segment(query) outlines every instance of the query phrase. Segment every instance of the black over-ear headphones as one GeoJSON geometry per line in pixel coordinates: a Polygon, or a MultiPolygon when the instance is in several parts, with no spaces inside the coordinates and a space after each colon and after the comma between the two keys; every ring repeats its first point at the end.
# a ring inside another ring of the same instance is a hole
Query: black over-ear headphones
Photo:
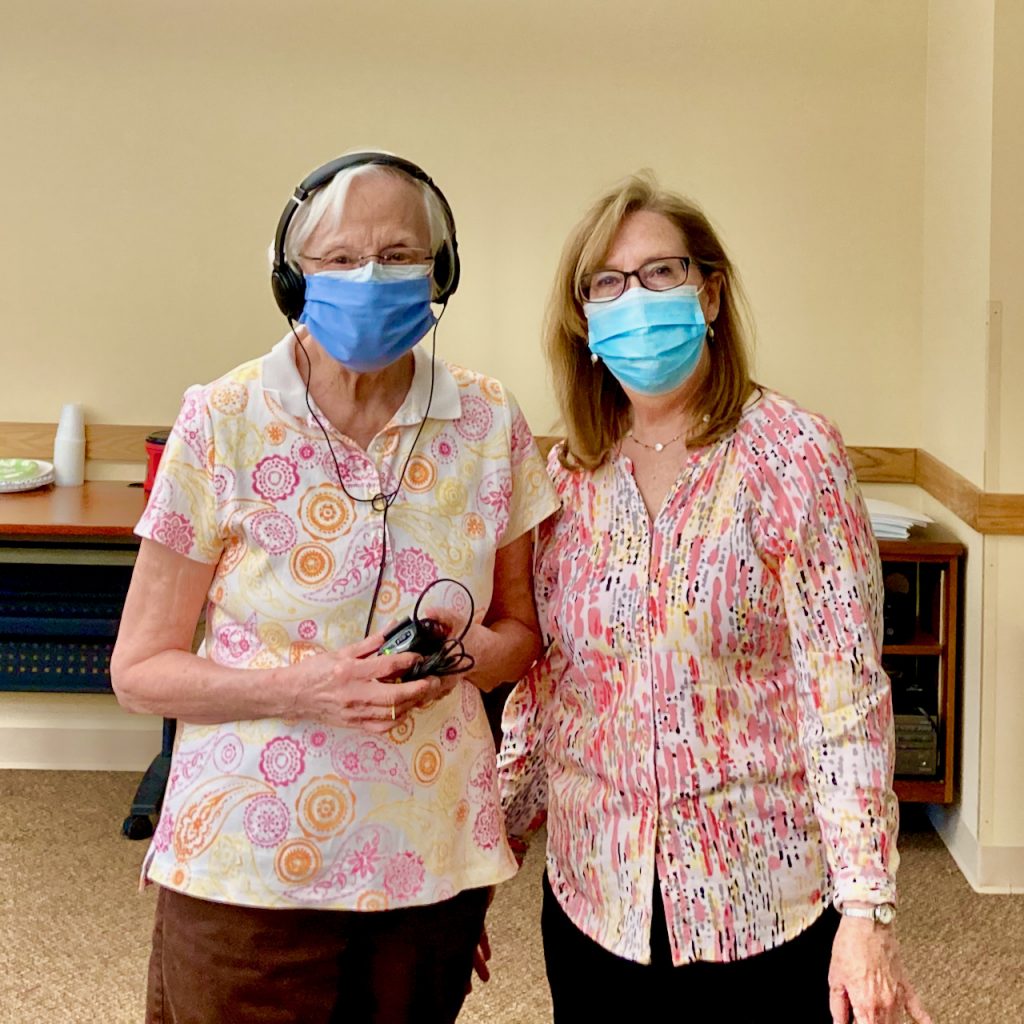
{"type": "Polygon", "coordinates": [[[314,192],[328,184],[339,172],[348,168],[365,165],[378,165],[397,169],[428,186],[440,202],[446,217],[450,234],[450,245],[444,245],[434,258],[432,277],[438,290],[434,301],[444,304],[457,288],[460,276],[460,267],[454,219],[450,206],[441,191],[427,174],[415,164],[402,158],[379,152],[360,152],[343,156],[324,165],[311,173],[299,184],[279,220],[274,243],[274,261],[271,278],[273,294],[280,310],[290,321],[299,320],[305,304],[305,280],[302,274],[287,263],[285,255],[285,241],[289,225],[300,206],[314,192]]]}

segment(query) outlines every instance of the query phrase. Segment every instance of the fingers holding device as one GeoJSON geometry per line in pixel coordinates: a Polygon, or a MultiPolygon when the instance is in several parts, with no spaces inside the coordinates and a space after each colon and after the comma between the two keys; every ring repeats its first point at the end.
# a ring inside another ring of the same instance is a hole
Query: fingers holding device
{"type": "Polygon", "coordinates": [[[424,657],[432,656],[440,651],[448,637],[448,629],[439,621],[429,618],[418,620],[408,617],[399,622],[386,633],[383,642],[378,650],[379,655],[395,654],[409,652],[417,653],[424,657]]]}
{"type": "MultiPolygon", "coordinates": [[[[409,652],[420,655],[420,660],[397,678],[404,682],[431,676],[441,676],[465,673],[473,667],[475,661],[464,649],[462,641],[472,621],[473,607],[472,595],[463,587],[469,597],[470,613],[461,634],[457,637],[451,636],[449,625],[437,619],[428,617],[419,618],[418,611],[423,598],[432,587],[428,587],[418,599],[411,617],[405,618],[387,632],[378,650],[378,655],[391,655],[409,652]]],[[[439,580],[434,584],[442,582],[458,583],[450,580],[439,580]]]]}

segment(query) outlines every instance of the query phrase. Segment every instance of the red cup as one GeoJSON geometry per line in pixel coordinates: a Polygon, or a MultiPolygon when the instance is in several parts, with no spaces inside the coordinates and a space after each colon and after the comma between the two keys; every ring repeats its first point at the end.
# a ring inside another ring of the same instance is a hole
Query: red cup
{"type": "Polygon", "coordinates": [[[169,430],[160,430],[152,433],[146,437],[145,446],[147,461],[147,467],[144,485],[144,493],[147,500],[152,490],[158,466],[169,434],[169,430]]]}

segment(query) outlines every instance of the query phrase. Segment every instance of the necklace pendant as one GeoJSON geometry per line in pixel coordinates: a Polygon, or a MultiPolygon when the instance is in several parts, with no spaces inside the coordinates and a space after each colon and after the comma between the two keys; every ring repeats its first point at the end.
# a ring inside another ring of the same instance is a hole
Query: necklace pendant
{"type": "Polygon", "coordinates": [[[654,449],[656,452],[660,452],[664,449],[665,445],[659,442],[654,445],[654,449]]]}

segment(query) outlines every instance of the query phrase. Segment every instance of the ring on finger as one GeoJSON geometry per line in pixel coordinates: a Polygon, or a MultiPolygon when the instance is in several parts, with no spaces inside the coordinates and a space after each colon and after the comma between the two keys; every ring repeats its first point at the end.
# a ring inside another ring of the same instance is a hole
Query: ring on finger
{"type": "Polygon", "coordinates": [[[393,702],[391,703],[390,714],[391,720],[394,721],[396,720],[396,710],[395,703],[393,702]]]}

